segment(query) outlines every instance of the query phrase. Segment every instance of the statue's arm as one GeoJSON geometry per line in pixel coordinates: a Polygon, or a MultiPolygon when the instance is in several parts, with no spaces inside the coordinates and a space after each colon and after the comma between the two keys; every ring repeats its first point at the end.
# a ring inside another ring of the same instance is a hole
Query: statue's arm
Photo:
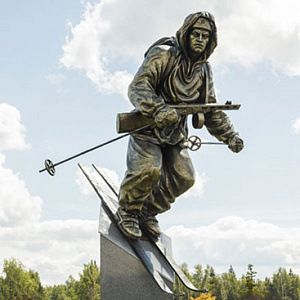
{"type": "Polygon", "coordinates": [[[211,135],[215,136],[218,140],[223,142],[228,145],[230,149],[234,152],[240,152],[243,148],[244,144],[242,139],[240,138],[238,133],[234,129],[234,127],[232,123],[229,118],[223,111],[218,110],[210,112],[205,115],[205,124],[207,129],[211,135]]]}
{"type": "Polygon", "coordinates": [[[206,64],[206,70],[207,75],[206,86],[206,90],[205,92],[206,96],[205,103],[217,103],[214,86],[213,81],[213,77],[212,70],[209,63],[207,61],[206,64]]]}
{"type": "Polygon", "coordinates": [[[137,110],[138,110],[145,116],[153,118],[155,114],[165,106],[163,98],[158,95],[157,92],[159,88],[159,84],[162,82],[165,71],[171,55],[169,46],[156,46],[149,51],[142,64],[136,74],[133,80],[129,86],[128,92],[128,96],[131,102],[137,110]]]}
{"type": "MultiPolygon", "coordinates": [[[[226,113],[220,110],[216,110],[205,114],[205,123],[206,127],[210,134],[216,137],[220,141],[228,144],[230,149],[234,152],[239,152],[243,149],[244,143],[243,145],[243,140],[239,136],[239,135],[235,130],[233,125],[226,113]]],[[[207,96],[207,103],[217,103],[213,85],[212,74],[209,64],[207,64],[208,70],[207,96]]]]}

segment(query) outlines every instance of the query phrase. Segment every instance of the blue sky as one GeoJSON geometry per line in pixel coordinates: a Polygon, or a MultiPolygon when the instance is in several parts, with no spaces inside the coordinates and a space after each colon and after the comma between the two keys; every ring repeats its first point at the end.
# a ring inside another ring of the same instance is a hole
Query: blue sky
{"type": "MultiPolygon", "coordinates": [[[[38,173],[47,157],[56,162],[117,136],[115,128],[115,117],[117,113],[130,110],[131,106],[126,97],[127,86],[142,60],[144,51],[158,38],[174,34],[189,13],[206,9],[215,15],[219,33],[219,45],[210,59],[219,103],[229,100],[242,104],[241,110],[227,113],[245,142],[245,149],[237,155],[222,146],[206,146],[191,154],[198,175],[195,187],[177,200],[172,209],[159,217],[163,230],[172,237],[174,257],[178,263],[187,262],[191,268],[196,264],[211,264],[219,273],[227,271],[231,264],[238,275],[246,273],[248,263],[252,263],[259,276],[270,276],[281,266],[300,272],[300,231],[299,214],[300,186],[299,182],[300,110],[299,94],[300,58],[300,5],[298,1],[289,1],[289,6],[283,1],[264,0],[224,1],[146,1],[142,0],[66,1],[1,1],[0,6],[0,199],[0,259],[15,257],[21,260],[26,266],[39,271],[43,284],[63,283],[70,274],[76,277],[83,264],[92,259],[99,261],[99,237],[97,232],[99,201],[78,170],[77,163],[96,163],[105,169],[117,183],[122,179],[125,169],[127,138],[58,167],[56,177],[38,173]]],[[[190,129],[204,140],[213,140],[205,130],[190,129]]]]}

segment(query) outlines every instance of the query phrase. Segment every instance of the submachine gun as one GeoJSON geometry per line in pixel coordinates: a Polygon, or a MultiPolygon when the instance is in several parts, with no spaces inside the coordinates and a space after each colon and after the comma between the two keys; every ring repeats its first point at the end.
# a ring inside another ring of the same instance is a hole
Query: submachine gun
{"type": "MultiPolygon", "coordinates": [[[[228,101],[224,104],[188,104],[184,103],[175,105],[169,105],[169,107],[173,108],[182,116],[192,115],[192,123],[194,128],[202,128],[204,124],[205,120],[204,115],[210,111],[221,110],[238,110],[241,105],[239,104],[234,104],[230,101],[228,101]]],[[[132,132],[139,129],[143,128],[146,126],[150,127],[155,124],[152,118],[147,117],[141,114],[138,110],[134,110],[134,111],[126,113],[121,113],[117,115],[117,132],[119,133],[132,132]]]]}

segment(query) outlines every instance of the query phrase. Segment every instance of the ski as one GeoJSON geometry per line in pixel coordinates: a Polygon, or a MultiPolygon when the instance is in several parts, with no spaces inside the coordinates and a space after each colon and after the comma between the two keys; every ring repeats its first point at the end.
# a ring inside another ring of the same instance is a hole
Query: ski
{"type": "MultiPolygon", "coordinates": [[[[110,196],[102,192],[99,184],[87,167],[81,164],[77,164],[85,176],[91,184],[98,196],[100,197],[102,206],[105,211],[110,218],[113,223],[119,228],[118,221],[115,215],[117,208],[117,202],[113,200],[110,196]]],[[[134,240],[127,238],[123,233],[123,235],[129,243],[132,248],[136,254],[147,270],[156,282],[162,291],[168,294],[175,295],[169,288],[164,281],[162,277],[153,266],[153,265],[142,246],[139,240],[134,240]]]]}
{"type": "MultiPolygon", "coordinates": [[[[207,290],[200,290],[195,287],[190,281],[172,257],[172,256],[168,254],[167,250],[159,240],[155,240],[145,233],[144,233],[148,239],[156,248],[163,258],[175,273],[179,279],[185,287],[192,291],[201,293],[202,292],[207,292],[207,290]]],[[[116,197],[118,198],[118,193],[111,182],[110,181],[103,173],[100,167],[94,164],[92,164],[93,167],[101,177],[116,197]]]]}

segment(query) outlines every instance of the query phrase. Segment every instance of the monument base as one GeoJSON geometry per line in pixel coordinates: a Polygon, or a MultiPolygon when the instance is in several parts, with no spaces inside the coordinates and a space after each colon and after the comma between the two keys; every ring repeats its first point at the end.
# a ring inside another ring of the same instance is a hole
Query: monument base
{"type": "MultiPolygon", "coordinates": [[[[129,244],[116,227],[110,220],[103,208],[101,208],[99,225],[100,239],[100,262],[101,284],[101,300],[113,300],[117,299],[128,300],[173,300],[174,296],[163,291],[161,289],[136,255],[129,244]]],[[[141,241],[144,245],[148,256],[153,264],[153,267],[161,274],[164,281],[171,291],[173,290],[174,274],[169,266],[158,260],[155,252],[148,241],[141,241]]],[[[168,239],[165,235],[164,240],[168,239]]]]}
{"type": "Polygon", "coordinates": [[[95,177],[88,168],[81,164],[78,165],[90,183],[101,200],[101,206],[99,222],[100,244],[100,262],[101,284],[101,299],[104,300],[116,299],[129,300],[141,299],[169,300],[181,299],[189,295],[182,294],[174,295],[173,289],[175,273],[179,280],[188,290],[196,292],[204,292],[207,290],[199,290],[192,284],[181,269],[172,258],[171,239],[163,233],[157,241],[148,238],[136,240],[128,239],[120,230],[117,224],[116,213],[118,208],[117,193],[102,172],[100,166],[92,165],[96,172],[95,177]],[[98,179],[98,175],[101,177],[110,189],[110,194],[103,191],[98,179]]]}

